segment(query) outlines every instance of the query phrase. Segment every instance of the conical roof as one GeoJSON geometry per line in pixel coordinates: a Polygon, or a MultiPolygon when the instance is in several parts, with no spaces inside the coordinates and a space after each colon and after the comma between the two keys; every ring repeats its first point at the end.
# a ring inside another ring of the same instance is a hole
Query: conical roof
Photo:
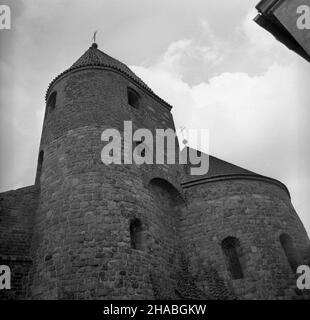
{"type": "Polygon", "coordinates": [[[111,68],[118,71],[125,75],[151,93],[158,99],[170,108],[172,107],[166,102],[154,93],[141,79],[127,66],[125,64],[110,56],[98,49],[98,45],[94,42],[91,47],[68,69],[55,78],[51,83],[47,91],[47,96],[50,88],[57,79],[66,73],[80,68],[89,67],[99,66],[104,67],[111,68]]]}
{"type": "MultiPolygon", "coordinates": [[[[182,183],[183,187],[193,185],[199,183],[221,180],[241,179],[262,180],[275,184],[279,186],[289,194],[289,192],[285,185],[281,182],[275,179],[261,175],[236,165],[215,157],[204,153],[201,154],[209,158],[209,169],[207,173],[203,175],[192,175],[188,174],[183,178],[182,183]]],[[[181,151],[188,152],[190,148],[186,147],[181,151]]]]}
{"type": "Polygon", "coordinates": [[[95,43],[69,68],[72,69],[90,66],[104,66],[113,68],[118,70],[131,77],[141,85],[149,90],[151,90],[132,70],[123,63],[114,58],[110,56],[98,49],[97,43],[95,43]]]}

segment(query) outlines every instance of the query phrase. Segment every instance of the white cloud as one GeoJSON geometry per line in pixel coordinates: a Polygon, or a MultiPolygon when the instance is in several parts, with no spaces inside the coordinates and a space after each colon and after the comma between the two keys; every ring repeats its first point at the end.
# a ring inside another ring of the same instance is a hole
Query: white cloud
{"type": "Polygon", "coordinates": [[[280,142],[285,135],[289,135],[289,142],[295,143],[298,112],[290,106],[296,101],[296,95],[298,84],[296,70],[294,65],[283,66],[275,65],[270,66],[263,75],[251,76],[245,73],[223,73],[213,77],[206,82],[191,86],[173,72],[163,69],[165,62],[149,68],[141,67],[131,67],[135,72],[142,78],[161,96],[174,106],[173,112],[178,126],[185,125],[190,128],[209,128],[211,132],[211,142],[216,152],[227,149],[227,141],[235,142],[238,150],[246,152],[259,146],[267,145],[274,141],[280,142]],[[238,147],[242,143],[242,148],[238,147]]]}
{"type": "Polygon", "coordinates": [[[190,39],[185,39],[172,43],[168,48],[164,55],[163,59],[159,63],[160,68],[178,76],[182,78],[185,71],[188,66],[192,65],[196,61],[200,63],[217,64],[219,59],[218,53],[213,50],[209,47],[200,45],[196,43],[190,39]]]}

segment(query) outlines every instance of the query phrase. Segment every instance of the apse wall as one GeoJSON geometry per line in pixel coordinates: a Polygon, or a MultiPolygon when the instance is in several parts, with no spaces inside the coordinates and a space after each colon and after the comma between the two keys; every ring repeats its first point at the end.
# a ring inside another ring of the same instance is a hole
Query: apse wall
{"type": "Polygon", "coordinates": [[[291,203],[289,195],[285,186],[271,179],[261,179],[251,177],[238,179],[226,177],[219,179],[206,179],[202,182],[192,182],[183,185],[188,205],[188,212],[182,216],[180,230],[181,239],[190,262],[190,268],[203,288],[203,269],[211,265],[217,270],[228,286],[238,297],[246,299],[262,299],[289,298],[295,296],[296,280],[296,264],[302,264],[302,253],[309,244],[309,239],[303,226],[291,203]],[[284,234],[289,243],[281,243],[284,234]]]}

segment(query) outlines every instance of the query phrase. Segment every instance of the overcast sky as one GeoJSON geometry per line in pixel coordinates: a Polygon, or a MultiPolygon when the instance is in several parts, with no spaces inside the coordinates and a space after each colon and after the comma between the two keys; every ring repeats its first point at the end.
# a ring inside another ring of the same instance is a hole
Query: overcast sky
{"type": "Polygon", "coordinates": [[[99,0],[95,1],[69,0],[0,0],[0,4],[9,4],[12,10],[12,31],[0,31],[0,192],[33,184],[34,180],[44,109],[44,96],[49,83],[54,77],[72,65],[87,49],[93,32],[98,29],[97,41],[100,49],[130,66],[153,90],[173,106],[173,114],[177,127],[210,129],[210,150],[211,154],[261,174],[278,179],[287,185],[292,195],[292,201],[309,233],[310,229],[310,173],[310,127],[307,123],[310,119],[310,64],[290,51],[252,21],[256,13],[254,8],[259,0],[99,0]]]}

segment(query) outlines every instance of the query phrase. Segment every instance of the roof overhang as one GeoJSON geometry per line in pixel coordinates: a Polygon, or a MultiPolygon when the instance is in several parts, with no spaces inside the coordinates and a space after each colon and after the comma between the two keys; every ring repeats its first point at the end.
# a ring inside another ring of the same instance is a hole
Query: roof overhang
{"type": "MultiPolygon", "coordinates": [[[[291,8],[294,4],[294,0],[262,0],[256,7],[259,13],[254,19],[256,23],[269,32],[279,41],[305,59],[310,62],[310,56],[307,49],[310,49],[310,44],[307,40],[308,38],[304,36],[306,32],[310,33],[310,30],[299,31],[304,33],[301,37],[296,37],[296,30],[292,31],[293,21],[289,21],[293,19],[297,20],[298,16],[291,16],[293,17],[286,16],[285,18],[281,17],[278,13],[282,7],[286,9],[286,13],[290,11],[284,6],[288,7],[288,2],[291,8]]],[[[300,1],[296,0],[296,8],[300,1]]],[[[295,12],[296,15],[296,9],[295,12]]]]}

